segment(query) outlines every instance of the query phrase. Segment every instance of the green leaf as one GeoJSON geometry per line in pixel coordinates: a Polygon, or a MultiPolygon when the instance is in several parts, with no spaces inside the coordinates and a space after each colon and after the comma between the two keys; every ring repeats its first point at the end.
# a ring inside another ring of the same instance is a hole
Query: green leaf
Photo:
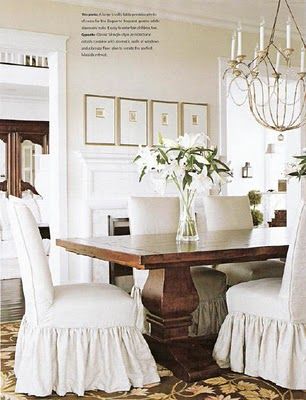
{"type": "Polygon", "coordinates": [[[189,175],[188,172],[186,172],[183,179],[183,189],[185,189],[186,185],[190,185],[192,181],[192,176],[189,175]]]}
{"type": "Polygon", "coordinates": [[[138,155],[133,159],[133,163],[140,159],[141,157],[142,156],[138,155]]]}
{"type": "Polygon", "coordinates": [[[146,166],[142,169],[139,179],[139,181],[140,183],[143,177],[146,173],[147,166],[146,166]]]}
{"type": "Polygon", "coordinates": [[[168,157],[166,153],[159,147],[158,149],[165,161],[168,163],[168,157]]]}

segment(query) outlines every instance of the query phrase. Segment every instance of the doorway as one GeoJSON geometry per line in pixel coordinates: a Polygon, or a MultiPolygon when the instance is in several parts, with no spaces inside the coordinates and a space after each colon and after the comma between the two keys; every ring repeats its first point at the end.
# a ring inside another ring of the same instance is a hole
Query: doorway
{"type": "Polygon", "coordinates": [[[66,105],[66,42],[68,37],[64,36],[9,29],[0,29],[0,51],[6,53],[18,55],[23,54],[38,54],[42,57],[47,57],[49,68],[49,140],[50,160],[49,167],[51,172],[49,185],[50,189],[50,213],[52,217],[50,220],[50,231],[53,244],[52,258],[50,262],[52,272],[52,276],[55,284],[61,284],[67,282],[68,278],[68,267],[67,254],[63,251],[55,246],[55,239],[59,237],[66,237],[68,229],[67,204],[67,128],[66,105]]]}

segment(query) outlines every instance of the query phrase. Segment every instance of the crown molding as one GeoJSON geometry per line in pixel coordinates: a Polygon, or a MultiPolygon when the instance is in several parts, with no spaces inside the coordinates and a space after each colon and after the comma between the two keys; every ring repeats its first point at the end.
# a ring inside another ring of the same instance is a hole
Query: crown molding
{"type": "Polygon", "coordinates": [[[44,103],[48,104],[49,100],[48,97],[36,96],[17,95],[3,94],[5,95],[0,95],[0,101],[5,101],[19,103],[44,103]]]}

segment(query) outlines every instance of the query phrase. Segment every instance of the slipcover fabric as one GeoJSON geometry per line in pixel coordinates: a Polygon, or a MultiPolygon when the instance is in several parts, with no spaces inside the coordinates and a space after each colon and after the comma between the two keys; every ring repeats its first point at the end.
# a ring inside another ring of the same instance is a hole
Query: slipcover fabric
{"type": "Polygon", "coordinates": [[[222,326],[215,345],[213,355],[220,368],[230,368],[236,372],[241,372],[253,376],[259,376],[286,388],[299,390],[306,390],[306,204],[303,204],[290,245],[283,278],[268,278],[239,284],[229,289],[227,293],[227,301],[229,313],[222,326]]]}
{"type": "MultiPolygon", "coordinates": [[[[248,196],[208,196],[204,198],[204,205],[207,229],[211,231],[220,230],[253,229],[253,225],[248,196]]],[[[259,279],[273,277],[282,277],[284,269],[285,263],[279,260],[268,260],[266,261],[259,261],[239,263],[220,264],[214,267],[218,270],[226,274],[227,278],[227,285],[232,286],[242,282],[259,279]]]]}
{"type": "MultiPolygon", "coordinates": [[[[200,301],[198,307],[193,314],[193,322],[189,329],[189,334],[193,336],[217,334],[222,323],[227,313],[225,297],[226,287],[226,277],[222,272],[214,270],[209,267],[191,267],[191,275],[196,288],[198,292],[200,301]]],[[[179,219],[179,199],[176,197],[131,197],[129,200],[129,211],[130,231],[132,235],[145,234],[161,234],[176,233],[179,219]]],[[[142,271],[133,269],[134,285],[132,292],[132,296],[135,300],[138,310],[137,326],[145,333],[149,328],[145,320],[146,311],[143,306],[141,300],[141,292],[148,277],[149,271],[142,271]]]]}
{"type": "Polygon", "coordinates": [[[115,286],[106,284],[88,284],[57,286],[53,287],[49,270],[38,229],[32,213],[25,205],[10,200],[10,216],[12,229],[17,249],[25,298],[26,310],[18,336],[14,371],[17,379],[16,392],[39,396],[48,396],[54,391],[63,396],[68,392],[73,392],[81,396],[85,390],[99,389],[108,392],[127,390],[132,386],[141,386],[159,381],[155,362],[141,333],[136,327],[136,310],[135,303],[129,295],[115,286]]]}

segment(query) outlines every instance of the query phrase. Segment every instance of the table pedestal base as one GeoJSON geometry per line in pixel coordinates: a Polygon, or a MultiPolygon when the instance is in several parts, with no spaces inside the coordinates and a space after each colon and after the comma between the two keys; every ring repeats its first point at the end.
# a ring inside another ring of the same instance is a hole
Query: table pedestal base
{"type": "Polygon", "coordinates": [[[157,362],[171,370],[177,378],[189,382],[204,379],[213,375],[219,374],[220,370],[212,358],[212,353],[214,341],[204,338],[194,337],[188,337],[188,329],[192,322],[192,317],[191,313],[196,309],[199,303],[199,298],[190,273],[190,267],[182,267],[173,265],[171,268],[151,270],[142,293],[142,302],[149,312],[147,318],[151,328],[150,335],[145,336],[154,357],[157,362]]]}
{"type": "Polygon", "coordinates": [[[212,352],[213,346],[212,341],[205,344],[201,340],[190,338],[172,341],[163,342],[149,335],[145,335],[145,338],[157,363],[161,364],[173,372],[176,377],[186,382],[192,382],[202,380],[225,372],[219,368],[212,357],[212,352]]]}

